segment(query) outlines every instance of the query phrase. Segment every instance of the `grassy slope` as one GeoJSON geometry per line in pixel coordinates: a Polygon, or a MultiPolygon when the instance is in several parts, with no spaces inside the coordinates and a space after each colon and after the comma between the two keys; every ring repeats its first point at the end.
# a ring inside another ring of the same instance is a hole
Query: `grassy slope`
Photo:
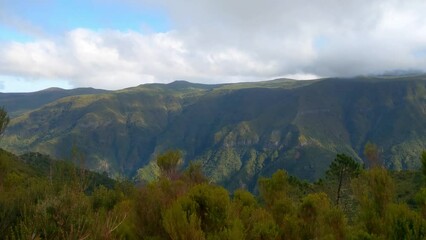
{"type": "Polygon", "coordinates": [[[135,172],[137,168],[141,166],[141,158],[148,158],[155,147],[156,136],[165,129],[170,118],[180,111],[182,107],[196,99],[200,89],[176,90],[162,86],[148,85],[110,93],[67,97],[46,105],[36,111],[28,112],[14,119],[7,130],[4,146],[18,152],[35,151],[49,153],[56,157],[68,158],[72,144],[81,149],[88,157],[87,166],[102,171],[118,171],[123,173],[135,172]]]}

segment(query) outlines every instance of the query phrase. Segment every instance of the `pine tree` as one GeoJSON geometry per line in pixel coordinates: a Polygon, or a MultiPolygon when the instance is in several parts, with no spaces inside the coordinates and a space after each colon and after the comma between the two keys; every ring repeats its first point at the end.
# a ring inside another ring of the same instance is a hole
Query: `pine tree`
{"type": "Polygon", "coordinates": [[[336,179],[338,183],[337,190],[336,201],[336,205],[340,205],[339,204],[341,197],[342,187],[348,184],[349,180],[354,177],[358,176],[360,174],[361,168],[360,164],[358,163],[352,158],[344,154],[338,154],[334,160],[331,164],[328,171],[326,173],[327,177],[332,179],[336,179]]]}

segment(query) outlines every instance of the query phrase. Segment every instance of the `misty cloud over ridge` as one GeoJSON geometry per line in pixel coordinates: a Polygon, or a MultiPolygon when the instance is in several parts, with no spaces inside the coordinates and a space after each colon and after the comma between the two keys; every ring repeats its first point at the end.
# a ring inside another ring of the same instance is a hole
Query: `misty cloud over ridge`
{"type": "Polygon", "coordinates": [[[172,29],[166,32],[148,32],[129,30],[104,29],[96,30],[82,28],[70,30],[59,36],[40,37],[28,42],[0,42],[0,75],[21,77],[29,79],[65,79],[75,86],[91,86],[100,88],[115,89],[151,82],[168,82],[178,79],[209,83],[262,80],[285,76],[295,76],[299,78],[312,78],[318,76],[350,76],[368,74],[378,74],[396,69],[407,69],[426,70],[426,2],[418,0],[410,1],[381,1],[349,0],[344,2],[335,0],[311,1],[247,1],[237,0],[231,1],[219,0],[215,1],[201,0],[177,1],[127,1],[123,2],[140,8],[147,5],[163,9],[171,19],[172,29]]]}

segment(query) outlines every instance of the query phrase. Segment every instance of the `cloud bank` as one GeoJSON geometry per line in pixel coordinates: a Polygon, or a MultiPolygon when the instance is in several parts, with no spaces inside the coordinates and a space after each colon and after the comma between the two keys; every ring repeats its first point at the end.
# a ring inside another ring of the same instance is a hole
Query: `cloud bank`
{"type": "Polygon", "coordinates": [[[123,31],[111,29],[94,30],[81,28],[68,31],[59,36],[44,37],[28,42],[0,42],[0,75],[21,77],[35,81],[39,79],[66,80],[73,86],[90,86],[99,88],[116,89],[152,82],[170,82],[177,79],[184,79],[196,82],[209,83],[262,80],[280,77],[313,78],[319,76],[349,76],[381,73],[398,69],[426,70],[426,1],[368,0],[349,0],[344,2],[336,0],[310,1],[306,0],[294,1],[191,0],[183,1],[129,1],[124,3],[141,8],[148,5],[162,8],[170,16],[173,30],[159,33],[153,32],[123,31]]]}

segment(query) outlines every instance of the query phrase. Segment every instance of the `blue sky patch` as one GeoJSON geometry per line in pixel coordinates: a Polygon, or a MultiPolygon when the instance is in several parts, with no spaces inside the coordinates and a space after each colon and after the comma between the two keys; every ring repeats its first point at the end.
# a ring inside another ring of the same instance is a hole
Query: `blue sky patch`
{"type": "Polygon", "coordinates": [[[94,30],[105,29],[111,29],[123,31],[131,30],[139,32],[148,28],[151,32],[165,32],[170,30],[171,25],[165,13],[160,10],[141,6],[134,6],[130,4],[123,4],[119,2],[105,1],[101,2],[88,0],[62,1],[35,1],[30,4],[17,1],[4,4],[5,9],[1,10],[5,15],[13,20],[0,21],[0,32],[1,40],[18,41],[26,41],[32,38],[26,35],[32,30],[25,31],[31,24],[34,28],[43,30],[46,35],[55,35],[78,28],[85,28],[94,30]]]}
{"type": "Polygon", "coordinates": [[[67,81],[61,80],[57,80],[35,79],[28,79],[20,77],[6,76],[0,76],[0,92],[32,92],[46,89],[52,87],[56,87],[65,89],[69,89],[74,88],[67,81]]]}
{"type": "Polygon", "coordinates": [[[21,32],[9,27],[0,25],[0,42],[12,41],[23,42],[29,42],[34,40],[34,39],[31,35],[21,32]]]}

